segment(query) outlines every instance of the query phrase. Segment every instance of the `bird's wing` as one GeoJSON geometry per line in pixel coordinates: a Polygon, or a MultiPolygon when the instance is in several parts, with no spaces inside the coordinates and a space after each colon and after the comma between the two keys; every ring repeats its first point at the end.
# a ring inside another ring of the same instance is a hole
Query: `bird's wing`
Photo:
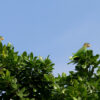
{"type": "Polygon", "coordinates": [[[78,56],[82,53],[86,51],[86,49],[87,48],[83,47],[77,51],[74,55],[74,56],[78,56]]]}

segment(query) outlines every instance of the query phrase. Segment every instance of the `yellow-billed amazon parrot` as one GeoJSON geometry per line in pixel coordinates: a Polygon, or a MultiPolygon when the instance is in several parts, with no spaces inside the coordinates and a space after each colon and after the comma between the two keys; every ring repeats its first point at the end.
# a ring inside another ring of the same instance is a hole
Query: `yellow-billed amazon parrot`
{"type": "Polygon", "coordinates": [[[84,43],[83,47],[78,50],[74,55],[73,53],[73,57],[70,57],[70,60],[72,60],[77,57],[81,55],[81,54],[86,52],[88,47],[90,47],[90,44],[88,43],[84,43]]]}

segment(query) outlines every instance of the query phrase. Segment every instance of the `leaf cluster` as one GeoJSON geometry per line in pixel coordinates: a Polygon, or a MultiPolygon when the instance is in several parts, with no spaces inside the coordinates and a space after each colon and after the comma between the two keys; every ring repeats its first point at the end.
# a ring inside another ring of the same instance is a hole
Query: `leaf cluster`
{"type": "Polygon", "coordinates": [[[28,55],[26,51],[19,55],[18,52],[15,52],[14,48],[9,42],[7,45],[3,45],[0,41],[0,100],[100,100],[100,59],[99,54],[94,55],[92,50],[86,50],[88,51],[82,53],[77,57],[69,62],[75,65],[75,71],[70,71],[68,76],[67,74],[63,72],[61,76],[59,73],[57,77],[54,77],[52,73],[54,64],[49,58],[49,56],[44,59],[40,56],[34,56],[32,52],[29,54],[28,55]]]}
{"type": "Polygon", "coordinates": [[[39,56],[39,57],[36,56],[34,57],[33,53],[30,53],[28,56],[27,52],[24,52],[20,55],[17,54],[19,53],[14,51],[14,47],[9,43],[7,45],[3,45],[0,41],[0,99],[7,100],[13,99],[14,100],[47,100],[47,98],[51,95],[51,91],[53,88],[54,81],[54,77],[52,73],[53,67],[54,64],[51,61],[48,57],[44,59],[43,58],[39,56]]]}

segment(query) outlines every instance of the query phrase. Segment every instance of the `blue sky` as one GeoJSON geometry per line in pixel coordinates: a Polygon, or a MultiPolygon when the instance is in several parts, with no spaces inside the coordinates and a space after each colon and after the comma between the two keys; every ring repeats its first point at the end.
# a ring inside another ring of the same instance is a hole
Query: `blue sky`
{"type": "Polygon", "coordinates": [[[88,42],[92,45],[90,49],[94,49],[94,53],[100,53],[100,4],[100,0],[8,0],[3,0],[1,1],[0,2],[0,35],[1,35],[6,39],[2,42],[6,45],[9,41],[10,42],[14,45],[15,49],[21,53],[26,50],[28,53],[33,52],[35,56],[43,56],[44,58],[50,55],[50,59],[55,63],[53,74],[54,73],[55,76],[58,73],[66,72],[68,75],[68,71],[72,70],[75,68],[71,65],[67,65],[68,59],[68,57],[72,55],[72,53],[75,53],[82,46],[84,42],[88,42]]]}

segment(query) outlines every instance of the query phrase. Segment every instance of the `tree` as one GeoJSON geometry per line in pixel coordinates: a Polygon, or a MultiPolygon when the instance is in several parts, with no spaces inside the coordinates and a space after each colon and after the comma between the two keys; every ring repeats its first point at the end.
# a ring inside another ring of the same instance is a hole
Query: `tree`
{"type": "Polygon", "coordinates": [[[53,88],[54,80],[54,76],[52,75],[53,65],[54,65],[48,57],[44,59],[41,57],[34,57],[32,52],[28,56],[27,52],[23,52],[22,56],[17,54],[19,53],[14,51],[14,48],[9,42],[6,47],[6,45],[3,45],[0,41],[0,92],[1,94],[0,99],[7,100],[13,99],[14,100],[47,100],[49,96],[50,98],[51,92],[51,91],[53,88]]]}
{"type": "Polygon", "coordinates": [[[67,77],[65,73],[62,73],[62,76],[59,75],[57,78],[56,85],[57,83],[56,88],[56,92],[55,96],[59,97],[58,96],[58,94],[60,98],[57,99],[60,100],[99,100],[100,98],[100,85],[99,87],[100,83],[100,61],[99,56],[98,54],[94,56],[92,50],[86,50],[88,51],[82,54],[76,59],[71,62],[74,64],[75,64],[75,68],[76,72],[72,71],[70,71],[70,73],[67,77]]]}
{"type": "Polygon", "coordinates": [[[40,56],[38,57],[33,55],[33,53],[27,54],[27,52],[23,52],[20,56],[17,51],[16,53],[14,49],[14,48],[9,42],[7,45],[3,45],[1,41],[0,44],[0,100],[100,100],[100,61],[99,54],[94,55],[92,50],[88,50],[78,55],[77,60],[76,58],[71,60],[71,64],[72,62],[75,66],[75,72],[70,70],[69,75],[65,75],[67,74],[63,72],[61,76],[59,73],[57,77],[55,77],[53,76],[52,72],[54,68],[53,67],[54,65],[49,58],[49,56],[44,59],[40,56]]]}

